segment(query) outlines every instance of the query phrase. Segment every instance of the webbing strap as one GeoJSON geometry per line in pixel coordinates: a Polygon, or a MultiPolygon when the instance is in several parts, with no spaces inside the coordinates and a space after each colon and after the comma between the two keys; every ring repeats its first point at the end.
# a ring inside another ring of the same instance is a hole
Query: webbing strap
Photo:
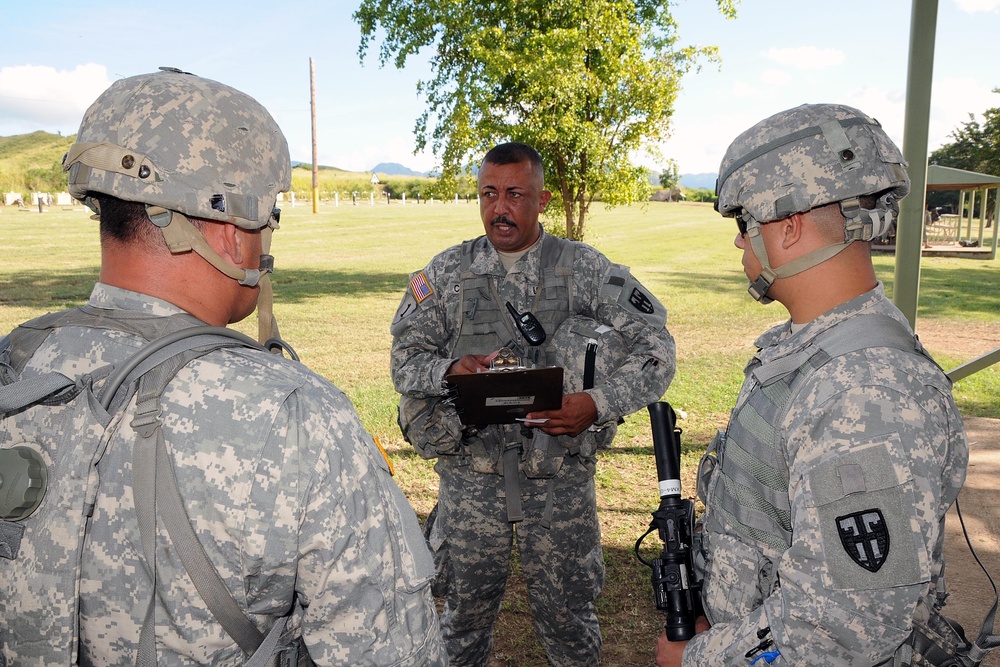
{"type": "Polygon", "coordinates": [[[503,453],[503,463],[507,516],[507,521],[513,523],[522,521],[524,517],[521,499],[521,493],[519,475],[519,461],[521,449],[520,443],[508,443],[503,453]]]}
{"type": "MultiPolygon", "coordinates": [[[[262,644],[264,636],[245,615],[215,569],[191,526],[164,441],[160,416],[160,400],[164,389],[179,369],[195,358],[224,346],[240,344],[232,340],[223,340],[201,349],[172,354],[170,363],[163,362],[140,376],[136,410],[132,423],[138,437],[133,452],[133,492],[146,560],[154,583],[153,594],[140,635],[139,651],[136,658],[136,667],[151,667],[156,665],[155,640],[155,522],[157,514],[161,517],[181,562],[212,614],[247,655],[253,654],[262,644]],[[157,499],[163,504],[157,512],[157,499]]],[[[201,339],[191,336],[184,342],[190,346],[201,339]]]]}
{"type": "Polygon", "coordinates": [[[161,428],[157,428],[156,441],[156,494],[162,503],[162,509],[159,513],[166,527],[176,552],[202,598],[217,620],[247,655],[253,654],[262,643],[264,636],[246,616],[221,578],[205,552],[192,527],[179,491],[175,473],[167,452],[161,428]]]}
{"type": "Polygon", "coordinates": [[[141,630],[135,663],[136,667],[155,667],[157,660],[155,646],[155,605],[157,585],[155,543],[156,534],[155,519],[156,513],[154,488],[156,479],[155,434],[160,433],[159,422],[159,392],[150,389],[150,385],[166,385],[177,369],[161,366],[141,379],[136,411],[131,424],[137,435],[132,454],[133,486],[133,497],[144,555],[152,585],[150,598],[141,630]]]}
{"type": "Polygon", "coordinates": [[[0,385],[0,415],[6,415],[51,398],[60,392],[75,385],[75,381],[60,373],[52,372],[39,376],[17,381],[7,385],[0,385]]]}
{"type": "MultiPolygon", "coordinates": [[[[286,628],[290,614],[289,615],[277,620],[264,638],[263,642],[259,646],[252,656],[244,663],[243,667],[264,667],[271,664],[271,659],[274,653],[280,638],[286,628]]],[[[293,666],[298,661],[287,663],[293,666]]]]}

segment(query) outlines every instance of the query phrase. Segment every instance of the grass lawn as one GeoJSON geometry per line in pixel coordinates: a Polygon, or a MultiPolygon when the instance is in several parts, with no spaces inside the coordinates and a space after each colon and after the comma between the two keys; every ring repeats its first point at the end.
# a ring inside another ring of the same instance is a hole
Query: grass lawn
{"type": "MultiPolygon", "coordinates": [[[[434,504],[437,480],[430,465],[409,452],[395,425],[396,397],[388,374],[389,325],[409,276],[443,248],[483,233],[476,205],[462,203],[345,205],[324,202],[315,216],[309,205],[285,206],[272,249],[276,258],[275,309],[283,335],[309,367],[331,380],[350,396],[367,428],[376,435],[394,458],[399,483],[422,518],[434,504]]],[[[693,468],[715,430],[724,427],[756,335],[787,316],[781,305],[759,306],[747,294],[738,251],[732,246],[735,224],[718,216],[708,204],[663,203],[607,210],[597,204],[587,227],[587,240],[613,260],[625,264],[669,308],[668,327],[677,341],[678,373],[664,399],[683,412],[685,495],[693,495],[693,468]]],[[[643,411],[627,418],[612,450],[604,456],[596,475],[608,576],[599,607],[605,639],[603,665],[652,665],[653,647],[663,619],[653,606],[647,569],[636,561],[631,547],[645,530],[659,501],[647,414],[643,411]]],[[[66,211],[55,208],[42,213],[0,207],[0,248],[8,262],[0,277],[0,333],[35,315],[84,303],[99,272],[98,227],[81,207],[66,211]]],[[[929,257],[923,259],[917,331],[946,371],[1000,345],[1000,262],[929,257]]],[[[495,665],[542,665],[546,663],[532,631],[517,562],[498,628],[495,665]]],[[[962,414],[1000,418],[1000,369],[994,367],[957,383],[955,392],[962,414]]],[[[875,256],[877,272],[892,294],[894,256],[875,256]]],[[[255,336],[255,322],[247,321],[236,328],[255,336]]],[[[650,557],[658,546],[655,535],[646,540],[650,557]]]]}

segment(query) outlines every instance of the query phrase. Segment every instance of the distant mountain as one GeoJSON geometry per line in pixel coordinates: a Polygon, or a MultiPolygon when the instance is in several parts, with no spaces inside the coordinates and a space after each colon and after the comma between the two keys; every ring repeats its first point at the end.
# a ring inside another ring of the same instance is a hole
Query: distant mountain
{"type": "Polygon", "coordinates": [[[717,176],[717,173],[712,172],[710,173],[684,174],[680,176],[679,181],[680,185],[688,188],[697,189],[714,189],[717,176]]]}
{"type": "MultiPolygon", "coordinates": [[[[295,161],[291,161],[291,167],[294,169],[298,168],[312,170],[312,164],[310,163],[295,161]]],[[[318,167],[318,171],[329,170],[337,171],[342,172],[346,172],[347,170],[342,169],[335,167],[320,165],[318,167]]]]}
{"type": "Polygon", "coordinates": [[[374,166],[370,171],[374,173],[379,173],[392,176],[416,176],[423,177],[428,175],[425,173],[412,170],[399,163],[387,163],[383,162],[374,166]]]}

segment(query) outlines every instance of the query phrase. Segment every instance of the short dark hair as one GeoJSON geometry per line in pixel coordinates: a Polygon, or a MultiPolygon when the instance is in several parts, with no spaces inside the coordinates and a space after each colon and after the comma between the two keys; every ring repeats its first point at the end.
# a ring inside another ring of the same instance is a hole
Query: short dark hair
{"type": "Polygon", "coordinates": [[[100,232],[102,241],[107,240],[112,240],[124,243],[129,243],[144,240],[148,237],[147,228],[153,227],[146,213],[144,204],[137,202],[126,201],[106,194],[100,194],[95,197],[99,206],[100,232]]]}
{"type": "MultiPolygon", "coordinates": [[[[161,231],[149,220],[145,203],[128,201],[101,193],[96,196],[100,213],[100,237],[102,242],[113,241],[124,244],[139,244],[151,249],[166,249],[166,243],[161,231]]],[[[192,223],[199,227],[201,221],[191,218],[192,223]]]]}
{"type": "Polygon", "coordinates": [[[483,163],[498,165],[517,164],[526,161],[530,162],[539,174],[543,173],[543,165],[541,156],[536,149],[527,144],[516,142],[510,142],[496,145],[483,157],[483,163]]]}

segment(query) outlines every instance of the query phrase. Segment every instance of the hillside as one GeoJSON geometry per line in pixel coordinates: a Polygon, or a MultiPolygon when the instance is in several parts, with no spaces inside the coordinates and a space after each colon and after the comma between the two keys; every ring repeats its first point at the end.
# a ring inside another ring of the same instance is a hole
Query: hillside
{"type": "Polygon", "coordinates": [[[29,192],[34,191],[54,193],[66,191],[66,178],[62,171],[61,162],[63,156],[75,140],[75,135],[65,137],[60,135],[39,131],[29,134],[0,137],[0,192],[21,192],[26,198],[29,192]]]}

